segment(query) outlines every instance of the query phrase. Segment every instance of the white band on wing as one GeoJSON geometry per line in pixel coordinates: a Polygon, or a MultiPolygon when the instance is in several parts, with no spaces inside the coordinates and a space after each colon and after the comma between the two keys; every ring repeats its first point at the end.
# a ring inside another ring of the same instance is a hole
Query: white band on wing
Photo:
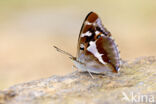
{"type": "Polygon", "coordinates": [[[85,33],[81,34],[81,37],[90,36],[93,34],[89,31],[88,31],[85,33]]]}
{"type": "Polygon", "coordinates": [[[86,49],[93,54],[102,64],[107,64],[103,61],[102,56],[104,54],[100,54],[97,49],[96,44],[96,40],[95,42],[91,41],[90,40],[90,44],[88,48],[86,49]]]}
{"type": "Polygon", "coordinates": [[[84,23],[87,25],[91,25],[93,24],[87,21],[84,23]]]}

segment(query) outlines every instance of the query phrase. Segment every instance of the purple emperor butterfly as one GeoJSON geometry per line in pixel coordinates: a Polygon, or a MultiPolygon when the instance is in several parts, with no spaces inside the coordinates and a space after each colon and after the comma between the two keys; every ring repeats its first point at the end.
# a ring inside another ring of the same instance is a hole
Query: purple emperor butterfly
{"type": "Polygon", "coordinates": [[[92,76],[91,73],[98,73],[103,74],[115,72],[116,74],[120,69],[121,62],[118,48],[115,42],[112,37],[110,32],[103,26],[101,21],[97,14],[93,12],[90,12],[86,17],[84,21],[79,35],[77,49],[77,53],[76,57],[75,57],[68,53],[60,49],[55,46],[53,47],[55,48],[60,52],[66,54],[71,58],[74,63],[74,66],[82,71],[88,71],[91,76],[92,76]]]}

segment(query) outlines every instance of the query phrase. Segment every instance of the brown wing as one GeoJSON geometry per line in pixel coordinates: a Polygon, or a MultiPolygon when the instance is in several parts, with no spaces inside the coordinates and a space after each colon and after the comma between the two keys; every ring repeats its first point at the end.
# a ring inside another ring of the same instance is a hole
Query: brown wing
{"type": "Polygon", "coordinates": [[[100,19],[96,13],[92,12],[90,12],[85,19],[82,26],[79,36],[78,40],[77,53],[77,57],[81,57],[79,56],[83,54],[86,55],[92,55],[96,58],[99,63],[103,64],[107,63],[111,64],[114,67],[115,71],[118,71],[120,66],[120,59],[119,52],[117,48],[117,46],[111,36],[110,32],[105,28],[104,28],[100,19]]]}
{"type": "Polygon", "coordinates": [[[93,33],[97,30],[102,33],[106,35],[110,35],[110,32],[105,29],[107,28],[104,28],[100,19],[96,13],[92,12],[90,12],[86,17],[81,28],[78,39],[77,54],[78,57],[80,53],[80,45],[82,42],[82,40],[90,41],[89,40],[93,37],[94,37],[95,33],[93,33]],[[85,32],[90,31],[92,33],[92,37],[91,36],[90,39],[88,39],[85,37],[83,38],[81,37],[83,33],[87,33],[85,32]],[[93,27],[93,23],[95,23],[96,27],[95,29],[95,27],[94,25],[93,27]]]}

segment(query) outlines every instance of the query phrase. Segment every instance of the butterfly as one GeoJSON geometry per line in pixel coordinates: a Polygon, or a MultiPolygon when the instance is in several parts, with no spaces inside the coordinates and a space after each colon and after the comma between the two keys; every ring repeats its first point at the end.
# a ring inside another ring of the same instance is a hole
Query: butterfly
{"type": "Polygon", "coordinates": [[[62,50],[55,46],[53,47],[57,49],[56,50],[69,56],[70,59],[72,59],[74,66],[75,67],[80,70],[85,72],[87,71],[92,77],[91,73],[103,74],[112,73],[118,73],[120,69],[121,64],[120,53],[117,45],[112,37],[111,33],[102,25],[102,22],[98,15],[94,12],[90,12],[86,17],[81,28],[78,40],[77,50],[77,54],[76,57],[73,56],[69,53],[62,50]]]}

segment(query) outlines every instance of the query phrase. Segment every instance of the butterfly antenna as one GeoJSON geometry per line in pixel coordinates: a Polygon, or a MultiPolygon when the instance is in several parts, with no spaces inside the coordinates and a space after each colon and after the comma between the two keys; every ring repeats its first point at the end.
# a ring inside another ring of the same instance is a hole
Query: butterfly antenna
{"type": "Polygon", "coordinates": [[[69,58],[74,59],[74,57],[69,53],[55,46],[53,46],[57,51],[63,54],[65,54],[69,56],[69,58]]]}

